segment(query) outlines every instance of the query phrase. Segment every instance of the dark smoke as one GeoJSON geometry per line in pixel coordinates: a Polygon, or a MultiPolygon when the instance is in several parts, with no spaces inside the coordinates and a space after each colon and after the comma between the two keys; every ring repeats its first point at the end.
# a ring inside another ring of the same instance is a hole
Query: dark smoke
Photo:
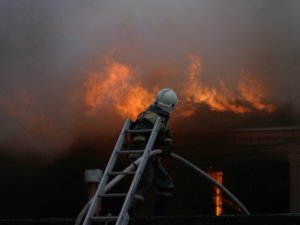
{"type": "Polygon", "coordinates": [[[83,103],[83,84],[87,74],[94,71],[101,71],[105,56],[112,54],[120,61],[137,68],[141,75],[139,78],[143,85],[151,88],[156,85],[162,87],[166,86],[178,89],[185,78],[189,53],[201,56],[204,62],[204,81],[213,85],[220,77],[229,87],[234,87],[242,69],[261,76],[269,90],[270,100],[279,105],[291,104],[298,112],[300,108],[299,100],[300,94],[299,84],[300,58],[299,1],[252,0],[248,1],[229,0],[225,1],[195,0],[154,0],[150,1],[132,0],[73,0],[51,1],[30,0],[26,1],[10,0],[0,0],[0,9],[0,147],[2,151],[25,152],[37,152],[50,158],[64,153],[78,136],[101,135],[101,131],[109,129],[115,131],[123,121],[112,112],[104,112],[96,117],[88,115],[83,103]]]}

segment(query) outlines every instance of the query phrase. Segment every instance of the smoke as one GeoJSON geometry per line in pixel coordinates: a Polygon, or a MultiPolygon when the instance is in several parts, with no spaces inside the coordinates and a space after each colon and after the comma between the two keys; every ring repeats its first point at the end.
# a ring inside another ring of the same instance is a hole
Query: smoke
{"type": "Polygon", "coordinates": [[[112,110],[96,116],[89,115],[83,103],[84,84],[87,74],[103,70],[104,58],[108,55],[112,55],[120,61],[133,67],[141,84],[150,89],[156,86],[163,87],[172,87],[178,90],[186,77],[189,54],[199,55],[203,61],[203,80],[209,85],[214,85],[220,78],[230,87],[235,87],[240,73],[245,70],[260,77],[268,89],[270,101],[280,105],[291,104],[296,110],[300,109],[299,100],[300,94],[299,83],[300,61],[300,32],[298,28],[300,2],[296,1],[253,0],[249,1],[230,0],[226,1],[192,0],[154,0],[150,1],[132,0],[84,0],[41,1],[37,0],[20,1],[2,0],[0,6],[0,144],[1,151],[12,151],[17,153],[35,152],[48,158],[64,154],[78,136],[93,136],[97,138],[108,130],[114,133],[123,121],[112,110]]]}

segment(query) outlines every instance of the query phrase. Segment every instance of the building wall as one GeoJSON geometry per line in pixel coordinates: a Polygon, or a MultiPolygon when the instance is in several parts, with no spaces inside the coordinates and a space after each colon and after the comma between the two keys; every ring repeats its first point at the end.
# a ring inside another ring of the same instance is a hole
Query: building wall
{"type": "MultiPolygon", "coordinates": [[[[224,169],[224,181],[226,184],[226,170],[230,171],[231,183],[234,183],[235,178],[239,180],[243,179],[240,174],[242,170],[249,181],[244,181],[245,190],[250,183],[256,181],[253,185],[251,196],[240,188],[232,186],[231,188],[237,190],[236,194],[241,196],[251,206],[250,200],[256,196],[261,195],[259,200],[251,207],[258,213],[284,213],[288,212],[293,213],[300,213],[300,127],[277,127],[273,128],[241,129],[235,130],[214,130],[197,132],[186,134],[178,134],[174,135],[178,138],[178,149],[180,153],[204,168],[211,166],[219,167],[224,169]],[[258,211],[259,205],[266,203],[263,201],[269,201],[269,206],[266,204],[271,211],[258,211]],[[277,210],[273,209],[276,204],[277,210]],[[262,189],[266,194],[261,193],[262,189]],[[251,178],[251,176],[256,176],[256,178],[251,178]]],[[[231,186],[231,184],[227,182],[227,185],[231,186]]],[[[240,187],[244,186],[241,182],[240,187]]]]}

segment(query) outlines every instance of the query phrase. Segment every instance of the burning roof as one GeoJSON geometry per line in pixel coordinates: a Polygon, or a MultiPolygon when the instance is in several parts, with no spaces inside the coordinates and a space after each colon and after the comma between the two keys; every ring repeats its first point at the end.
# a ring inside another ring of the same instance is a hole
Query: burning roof
{"type": "MultiPolygon", "coordinates": [[[[203,65],[202,61],[199,57],[193,56],[190,59],[190,63],[187,67],[187,75],[177,91],[179,95],[180,102],[178,112],[183,117],[187,117],[196,113],[195,109],[197,105],[202,104],[206,105],[213,111],[224,112],[228,111],[238,114],[250,113],[254,111],[264,111],[271,112],[275,110],[275,106],[268,101],[267,90],[257,76],[250,75],[243,70],[239,76],[240,80],[235,90],[230,90],[220,78],[218,87],[209,87],[204,85],[202,81],[203,71],[202,73],[203,65]]],[[[124,118],[129,117],[133,119],[153,101],[156,93],[161,87],[157,86],[149,88],[147,84],[143,84],[136,79],[134,69],[128,65],[118,62],[112,58],[107,58],[103,71],[96,73],[90,74],[85,84],[86,91],[85,96],[85,102],[87,107],[95,112],[105,110],[111,110],[115,111],[124,118]]],[[[158,85],[160,78],[156,77],[158,85]]],[[[169,85],[172,85],[172,80],[169,85]]]]}

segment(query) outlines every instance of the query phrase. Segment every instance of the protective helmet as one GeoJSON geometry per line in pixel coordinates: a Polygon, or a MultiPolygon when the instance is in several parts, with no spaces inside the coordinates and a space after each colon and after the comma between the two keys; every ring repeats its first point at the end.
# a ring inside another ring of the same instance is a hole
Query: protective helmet
{"type": "Polygon", "coordinates": [[[166,88],[161,90],[157,93],[157,95],[154,104],[161,109],[166,112],[171,113],[174,109],[175,105],[178,103],[178,99],[176,94],[172,89],[166,88]]]}

